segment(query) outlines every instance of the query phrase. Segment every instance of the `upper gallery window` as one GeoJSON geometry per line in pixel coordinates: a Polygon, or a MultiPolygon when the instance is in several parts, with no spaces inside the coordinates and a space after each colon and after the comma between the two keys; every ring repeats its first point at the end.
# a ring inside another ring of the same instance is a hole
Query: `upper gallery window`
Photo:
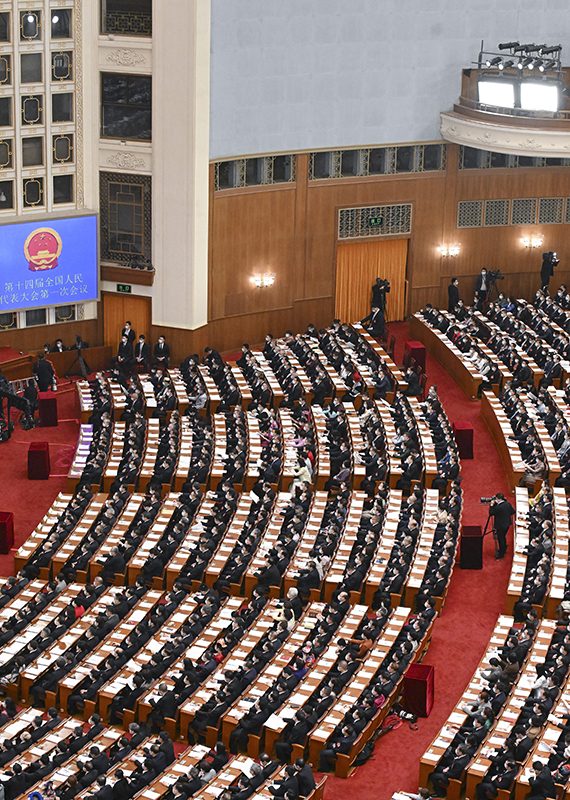
{"type": "Polygon", "coordinates": [[[150,37],[152,33],[152,0],[101,0],[101,33],[121,34],[132,36],[145,36],[150,37]]]}
{"type": "Polygon", "coordinates": [[[105,137],[124,139],[151,139],[151,104],[152,88],[151,77],[110,73],[103,73],[101,78],[102,82],[102,94],[101,135],[105,137]]]}

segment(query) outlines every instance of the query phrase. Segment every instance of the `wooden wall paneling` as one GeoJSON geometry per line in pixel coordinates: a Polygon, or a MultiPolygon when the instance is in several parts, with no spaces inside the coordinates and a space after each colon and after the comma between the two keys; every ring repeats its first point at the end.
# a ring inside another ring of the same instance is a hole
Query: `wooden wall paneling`
{"type": "Polygon", "coordinates": [[[295,186],[291,184],[267,187],[262,187],[262,192],[252,189],[227,197],[218,192],[214,200],[214,220],[213,227],[214,245],[211,287],[211,319],[218,319],[239,314],[263,312],[292,305],[294,280],[295,186]],[[275,283],[271,288],[257,289],[249,280],[254,273],[275,272],[275,283]]]}
{"type": "Polygon", "coordinates": [[[241,315],[212,321],[207,325],[195,330],[178,329],[165,326],[152,326],[152,347],[160,334],[164,336],[171,349],[172,363],[177,364],[192,352],[203,356],[206,345],[216,348],[221,352],[237,352],[246,341],[251,347],[263,343],[266,333],[271,333],[275,336],[282,336],[288,328],[296,331],[305,330],[309,322],[313,322],[318,328],[329,324],[333,317],[333,299],[329,297],[297,301],[289,308],[272,311],[241,315]]]}
{"type": "MultiPolygon", "coordinates": [[[[534,288],[538,288],[542,251],[554,250],[559,254],[562,269],[565,263],[570,265],[570,225],[562,224],[492,227],[458,230],[459,241],[467,243],[459,258],[462,264],[462,274],[475,275],[483,265],[488,268],[500,268],[503,273],[537,273],[537,282],[534,288]],[[528,251],[520,241],[522,234],[537,232],[544,234],[543,247],[528,251]]],[[[566,168],[529,168],[490,170],[463,170],[459,172],[457,183],[457,200],[537,197],[570,197],[570,171],[566,168]]]]}
{"type": "Polygon", "coordinates": [[[209,202],[208,225],[208,319],[213,318],[213,299],[214,293],[213,288],[214,246],[215,242],[214,233],[214,218],[216,209],[215,200],[216,195],[215,188],[215,166],[212,162],[209,169],[209,202]]]}
{"type": "Polygon", "coordinates": [[[442,242],[441,238],[444,227],[445,203],[447,179],[445,173],[435,173],[428,176],[419,176],[414,182],[414,194],[412,224],[412,233],[408,257],[409,298],[406,309],[409,314],[412,310],[411,299],[416,288],[428,286],[432,287],[441,285],[442,258],[437,249],[442,242]]]}
{"type": "Polygon", "coordinates": [[[97,319],[38,326],[20,329],[0,331],[0,346],[10,346],[17,350],[25,352],[32,352],[42,350],[45,343],[54,344],[57,338],[61,338],[65,346],[69,347],[74,344],[76,335],[80,334],[92,347],[100,343],[97,319]]]}
{"type": "Polygon", "coordinates": [[[121,331],[126,320],[130,320],[131,324],[137,335],[143,334],[148,338],[151,331],[151,298],[142,296],[124,295],[104,292],[102,296],[104,325],[104,344],[117,348],[120,341],[121,331]]]}
{"type": "Polygon", "coordinates": [[[334,297],[325,297],[321,298],[308,298],[294,302],[292,330],[297,331],[305,331],[309,323],[314,324],[318,329],[329,325],[334,316],[334,297]]]}
{"type": "Polygon", "coordinates": [[[294,253],[294,299],[306,299],[306,270],[307,248],[307,213],[309,161],[309,155],[306,153],[297,155],[295,202],[295,230],[294,253]]]}
{"type": "MultiPolygon", "coordinates": [[[[435,242],[435,228],[434,231],[434,250],[439,262],[439,280],[433,283],[440,283],[437,292],[432,291],[432,298],[431,302],[441,307],[447,307],[447,287],[452,277],[456,277],[456,258],[444,257],[437,252],[437,247],[442,244],[452,244],[458,242],[462,243],[461,237],[458,238],[457,225],[457,187],[459,156],[459,145],[448,143],[447,148],[446,167],[444,193],[444,203],[440,242],[435,242]]],[[[410,311],[418,310],[418,305],[410,306],[410,311]]]]}
{"type": "MultiPolygon", "coordinates": [[[[413,222],[408,259],[408,312],[412,312],[430,302],[445,307],[450,276],[459,276],[461,296],[469,303],[480,267],[500,268],[507,277],[498,287],[506,292],[531,298],[538,285],[542,250],[527,251],[519,241],[523,233],[539,230],[539,226],[526,228],[511,226],[457,230],[457,200],[497,198],[570,196],[570,168],[479,170],[458,170],[458,146],[448,144],[446,172],[344,179],[331,181],[308,181],[308,154],[297,156],[297,184],[211,192],[210,325],[202,329],[177,333],[164,327],[167,339],[174,337],[174,345],[181,358],[208,343],[226,352],[236,349],[245,341],[258,345],[267,331],[279,335],[287,329],[302,330],[310,320],[320,327],[329,323],[333,316],[338,208],[351,206],[407,202],[413,203],[413,222]],[[277,273],[274,290],[251,290],[248,277],[263,264],[277,273]],[[461,241],[461,254],[456,258],[442,258],[437,251],[438,244],[461,241]]],[[[570,224],[540,226],[545,236],[544,249],[555,249],[562,258],[553,283],[570,282],[570,224]]]]}

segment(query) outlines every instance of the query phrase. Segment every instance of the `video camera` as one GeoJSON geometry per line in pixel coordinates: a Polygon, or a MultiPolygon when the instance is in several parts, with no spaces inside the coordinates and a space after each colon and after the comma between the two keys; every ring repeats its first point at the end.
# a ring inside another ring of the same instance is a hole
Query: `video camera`
{"type": "Polygon", "coordinates": [[[489,270],[487,274],[490,282],[494,282],[497,280],[504,280],[505,276],[502,275],[500,270],[489,270]]]}
{"type": "Polygon", "coordinates": [[[546,252],[542,254],[542,258],[544,263],[553,267],[557,266],[559,263],[556,252],[550,251],[551,252],[546,252]]]}
{"type": "Polygon", "coordinates": [[[492,503],[494,501],[498,499],[498,495],[495,495],[491,497],[480,497],[480,503],[483,504],[488,505],[492,503]]]}
{"type": "Polygon", "coordinates": [[[381,289],[388,290],[390,289],[390,284],[388,280],[384,279],[377,279],[377,284],[381,289]]]}

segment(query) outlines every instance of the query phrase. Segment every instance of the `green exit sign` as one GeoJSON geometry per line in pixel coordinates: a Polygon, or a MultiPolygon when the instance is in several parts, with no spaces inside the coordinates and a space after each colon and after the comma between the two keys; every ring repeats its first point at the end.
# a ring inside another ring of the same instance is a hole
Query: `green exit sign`
{"type": "Polygon", "coordinates": [[[124,284],[120,283],[121,284],[117,284],[117,292],[122,293],[128,293],[128,294],[132,293],[132,286],[128,284],[124,284]]]}
{"type": "Polygon", "coordinates": [[[377,227],[382,225],[383,221],[383,217],[382,216],[379,216],[375,217],[370,217],[369,220],[369,226],[373,227],[377,227]]]}

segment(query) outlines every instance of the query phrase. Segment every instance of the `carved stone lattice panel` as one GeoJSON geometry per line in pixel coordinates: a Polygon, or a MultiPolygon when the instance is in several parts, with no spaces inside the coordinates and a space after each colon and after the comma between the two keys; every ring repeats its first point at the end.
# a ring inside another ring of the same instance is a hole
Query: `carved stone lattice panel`
{"type": "Polygon", "coordinates": [[[412,204],[407,204],[373,207],[339,209],[338,232],[338,239],[344,239],[399,234],[411,234],[412,222],[412,204]]]}
{"type": "Polygon", "coordinates": [[[563,222],[564,214],[564,198],[539,198],[538,223],[541,224],[560,224],[563,222]]]}
{"type": "Polygon", "coordinates": [[[107,61],[113,63],[118,66],[125,67],[134,67],[140,64],[146,64],[146,57],[141,52],[128,48],[122,48],[120,49],[111,51],[107,56],[107,61]]]}
{"type": "Polygon", "coordinates": [[[457,228],[473,228],[482,226],[483,214],[483,201],[459,201],[458,206],[457,228]]]}
{"type": "Polygon", "coordinates": [[[565,224],[570,224],[570,197],[566,199],[565,224]]]}
{"type": "Polygon", "coordinates": [[[511,225],[531,225],[536,223],[537,201],[535,198],[521,198],[512,200],[512,204],[511,225]]]}
{"type": "Polygon", "coordinates": [[[509,226],[510,206],[510,200],[506,199],[497,199],[495,200],[489,200],[485,202],[484,226],[509,226]]]}
{"type": "Polygon", "coordinates": [[[146,169],[146,161],[133,153],[127,152],[119,152],[111,154],[107,157],[106,162],[116,168],[129,170],[146,169]]]}

